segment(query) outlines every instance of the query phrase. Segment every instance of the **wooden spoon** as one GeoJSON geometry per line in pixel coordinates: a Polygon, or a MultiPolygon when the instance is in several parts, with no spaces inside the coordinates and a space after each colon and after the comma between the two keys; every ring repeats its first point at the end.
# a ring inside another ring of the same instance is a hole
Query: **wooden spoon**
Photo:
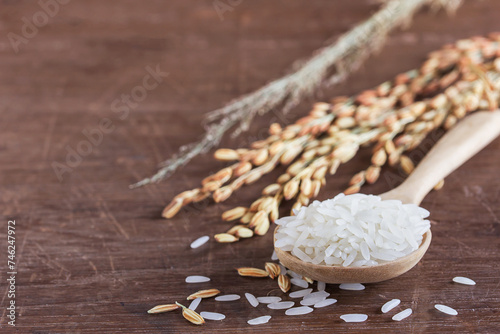
{"type": "MultiPolygon", "coordinates": [[[[419,205],[428,192],[439,182],[482,149],[500,134],[500,111],[492,112],[477,112],[467,117],[440,139],[412,173],[400,186],[381,195],[382,199],[398,199],[405,203],[412,203],[419,205]]],[[[374,266],[352,267],[318,265],[304,262],[290,253],[275,247],[278,258],[284,266],[299,274],[315,280],[330,283],[368,283],[384,281],[398,276],[413,268],[421,259],[429,247],[431,240],[431,234],[430,229],[424,236],[420,247],[410,254],[390,262],[374,266]]]]}

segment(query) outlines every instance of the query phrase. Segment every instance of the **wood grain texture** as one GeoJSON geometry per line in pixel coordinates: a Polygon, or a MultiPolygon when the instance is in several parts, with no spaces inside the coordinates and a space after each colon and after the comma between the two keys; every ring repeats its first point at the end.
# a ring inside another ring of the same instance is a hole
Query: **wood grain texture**
{"type": "MultiPolygon", "coordinates": [[[[15,53],[6,37],[9,32],[21,32],[24,17],[30,18],[41,9],[37,2],[2,0],[0,15],[0,171],[1,228],[0,233],[1,310],[1,333],[196,333],[200,330],[177,314],[148,315],[146,311],[157,304],[181,301],[197,289],[218,288],[226,294],[250,292],[257,296],[280,295],[275,281],[237,277],[235,266],[262,266],[272,253],[271,235],[224,246],[212,242],[194,251],[188,245],[197,237],[222,231],[228,226],[219,215],[236,204],[250,204],[266,183],[276,178],[277,172],[241,190],[227,202],[218,205],[208,202],[183,209],[178,216],[168,221],[160,218],[162,207],[178,192],[198,185],[203,176],[222,167],[208,155],[201,156],[166,182],[131,191],[127,186],[156,171],[156,164],[170,156],[179,146],[200,138],[202,114],[285,73],[295,60],[307,56],[330,38],[335,38],[377,9],[375,1],[284,1],[244,1],[220,19],[210,0],[71,1],[15,53]],[[18,315],[15,331],[5,325],[6,220],[16,219],[18,272],[16,298],[18,315]],[[54,161],[65,162],[67,145],[75,149],[85,137],[82,131],[96,128],[103,118],[109,118],[115,127],[60,183],[51,166],[54,161]],[[113,101],[142,84],[148,66],[157,66],[170,74],[122,119],[112,109],[113,101]],[[185,276],[199,273],[213,278],[210,283],[190,285],[184,283],[185,276]]],[[[433,241],[425,258],[415,269],[392,281],[367,285],[366,291],[343,291],[332,285],[326,288],[339,303],[304,316],[285,317],[283,311],[250,307],[245,301],[225,303],[205,300],[198,309],[225,313],[227,320],[207,323],[202,329],[208,333],[233,333],[239,330],[266,333],[284,332],[469,333],[496,333],[500,325],[500,275],[497,267],[500,260],[500,181],[498,175],[500,140],[495,141],[446,179],[446,187],[427,196],[422,205],[433,213],[433,241]],[[401,308],[412,307],[414,315],[397,324],[378,310],[390,298],[401,298],[401,308]],[[338,316],[352,312],[369,314],[367,323],[345,324],[338,316]],[[455,307],[460,314],[454,318],[433,310],[435,302],[455,307]],[[267,314],[274,316],[267,325],[249,327],[246,320],[267,314]],[[478,282],[474,287],[452,284],[452,276],[467,276],[478,282]]],[[[393,33],[385,48],[344,84],[318,92],[318,99],[359,92],[420,64],[428,52],[456,39],[500,30],[498,0],[468,0],[454,17],[424,12],[417,15],[410,29],[393,33]]],[[[264,129],[271,121],[290,122],[306,112],[312,100],[303,103],[286,116],[270,114],[256,120],[249,132],[236,140],[226,138],[221,145],[236,148],[264,135],[264,129]]],[[[331,197],[343,189],[354,172],[367,165],[369,157],[367,150],[341,168],[320,194],[320,199],[331,197]]],[[[378,184],[364,188],[366,192],[381,193],[402,182],[398,170],[385,169],[378,184]]],[[[411,157],[418,161],[440,134],[428,139],[411,157]]]]}

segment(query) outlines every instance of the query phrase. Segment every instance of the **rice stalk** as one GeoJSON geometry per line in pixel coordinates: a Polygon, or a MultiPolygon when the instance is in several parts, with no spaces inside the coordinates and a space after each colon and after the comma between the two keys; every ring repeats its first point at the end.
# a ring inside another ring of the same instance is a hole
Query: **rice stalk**
{"type": "MultiPolygon", "coordinates": [[[[152,176],[130,185],[132,189],[152,183],[156,183],[168,177],[178,169],[188,163],[198,155],[204,153],[217,146],[225,133],[236,126],[233,137],[248,129],[251,122],[256,115],[261,115],[281,107],[282,112],[286,112],[305,98],[311,96],[322,85],[330,85],[342,82],[353,72],[358,69],[369,56],[382,47],[390,31],[402,25],[408,25],[415,13],[426,4],[434,8],[444,7],[447,11],[452,12],[459,7],[461,0],[386,0],[379,11],[343,35],[335,42],[315,52],[312,57],[295,66],[295,70],[286,75],[267,84],[253,92],[238,98],[221,108],[208,113],[206,119],[205,133],[201,140],[181,147],[177,154],[160,164],[161,168],[152,176]]],[[[345,126],[352,120],[343,119],[340,125],[345,126]]]]}

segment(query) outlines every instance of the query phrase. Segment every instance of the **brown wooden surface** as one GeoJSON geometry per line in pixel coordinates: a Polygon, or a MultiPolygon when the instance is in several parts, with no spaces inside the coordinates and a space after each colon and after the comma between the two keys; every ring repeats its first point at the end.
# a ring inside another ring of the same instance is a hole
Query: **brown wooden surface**
{"type": "MultiPolygon", "coordinates": [[[[16,332],[6,325],[6,220],[15,218],[18,273],[16,297],[18,315],[15,329],[20,333],[193,333],[202,330],[187,322],[178,314],[147,315],[146,311],[156,304],[180,301],[199,288],[216,287],[227,293],[279,294],[275,281],[239,278],[233,268],[240,266],[262,266],[272,253],[271,234],[227,246],[212,242],[197,250],[188,249],[191,241],[200,236],[222,231],[229,225],[218,219],[222,211],[240,203],[248,205],[277,173],[241,190],[227,202],[217,205],[210,202],[185,209],[171,221],[160,219],[161,208],[178,192],[198,185],[202,177],[222,166],[208,155],[201,156],[166,182],[132,191],[127,186],[156,171],[156,164],[173,154],[179,146],[200,138],[202,114],[283,74],[297,58],[307,57],[327,39],[338,36],[377,9],[376,1],[253,1],[243,1],[220,20],[210,0],[73,1],[63,6],[55,17],[15,53],[7,40],[7,32],[21,33],[22,19],[41,10],[36,1],[0,1],[0,195],[1,203],[0,257],[2,314],[0,332],[16,332]],[[50,163],[65,161],[67,144],[74,148],[85,138],[81,131],[96,127],[102,118],[112,119],[115,129],[59,183],[50,163]],[[142,82],[146,66],[157,66],[170,75],[121,121],[111,109],[112,102],[142,82]],[[187,285],[183,278],[196,273],[212,277],[210,284],[187,285]]],[[[339,303],[304,316],[286,317],[283,312],[250,307],[246,301],[227,303],[204,300],[198,309],[226,313],[226,321],[206,323],[203,332],[329,332],[424,333],[441,332],[494,333],[500,330],[500,216],[499,139],[448,178],[443,190],[429,194],[422,205],[432,212],[434,238],[430,250],[418,267],[399,278],[384,283],[370,284],[361,292],[340,291],[335,285],[326,288],[339,303]],[[401,309],[411,306],[415,314],[398,324],[379,312],[380,306],[390,298],[401,298],[401,309]],[[338,318],[342,313],[368,313],[368,322],[348,325],[338,318]],[[447,304],[459,310],[457,317],[442,315],[432,308],[435,303],[447,304]],[[248,327],[246,320],[267,314],[274,316],[267,325],[248,327]],[[478,283],[473,287],[451,284],[452,277],[460,275],[472,278],[478,283]]],[[[441,12],[434,16],[425,11],[418,14],[409,30],[393,33],[384,50],[344,84],[321,92],[325,98],[359,92],[420,64],[427,52],[456,39],[500,30],[498,0],[468,0],[454,18],[441,12]]],[[[274,120],[291,122],[306,111],[311,99],[283,118],[269,114],[257,120],[250,131],[236,140],[224,139],[223,146],[236,147],[264,135],[261,129],[274,120]]],[[[363,152],[329,180],[319,199],[329,198],[343,189],[353,173],[367,164],[368,152],[363,152]]],[[[365,192],[378,193],[389,189],[399,172],[386,169],[379,183],[365,188],[365,192]]]]}

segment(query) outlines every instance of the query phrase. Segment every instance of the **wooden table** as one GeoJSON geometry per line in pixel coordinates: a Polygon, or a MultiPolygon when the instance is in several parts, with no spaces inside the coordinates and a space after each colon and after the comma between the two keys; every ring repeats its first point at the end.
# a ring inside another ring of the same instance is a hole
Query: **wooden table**
{"type": "MultiPolygon", "coordinates": [[[[199,236],[218,233],[230,226],[219,218],[223,211],[237,204],[250,204],[264,185],[279,175],[275,173],[241,190],[228,201],[218,205],[209,202],[187,208],[172,220],[160,219],[161,208],[178,192],[197,186],[203,177],[223,166],[208,155],[201,156],[163,183],[129,191],[128,185],[155,172],[157,164],[176,152],[179,146],[197,140],[202,132],[201,120],[208,111],[285,73],[296,59],[307,57],[328,39],[336,37],[377,10],[376,1],[245,1],[219,16],[211,1],[156,0],[74,1],[60,5],[42,28],[17,44],[17,54],[6,36],[11,32],[21,34],[24,18],[43,20],[37,1],[1,1],[0,18],[0,114],[0,155],[1,241],[2,333],[194,333],[200,330],[177,314],[148,315],[145,311],[158,304],[184,300],[186,296],[199,288],[216,287],[227,293],[280,294],[274,281],[237,277],[235,266],[263,266],[272,253],[271,235],[225,246],[214,242],[192,251],[188,245],[199,236]],[[7,247],[7,221],[16,220],[16,328],[8,327],[7,247]],[[145,76],[156,67],[169,75],[147,83],[151,89],[126,111],[119,99],[124,95],[137,94],[145,76]],[[58,180],[52,164],[65,162],[69,150],[79,148],[90,151],[58,180]],[[184,283],[185,276],[195,274],[210,276],[213,282],[194,285],[184,283]],[[102,137],[94,136],[97,145],[85,146],[85,130],[92,134],[100,125],[102,137]]],[[[273,333],[281,332],[472,333],[498,333],[500,324],[500,179],[498,175],[500,140],[494,142],[447,179],[443,190],[429,194],[422,205],[432,212],[434,240],[426,257],[414,270],[392,281],[370,285],[362,292],[340,291],[336,285],[326,288],[339,303],[304,316],[286,317],[283,312],[251,307],[245,301],[226,303],[204,300],[199,309],[226,313],[227,320],[205,324],[204,332],[234,333],[238,330],[273,333]],[[391,297],[403,300],[399,310],[410,306],[415,314],[398,324],[378,310],[391,297]],[[338,318],[342,313],[368,313],[368,322],[348,325],[338,318]],[[460,315],[453,317],[439,313],[432,307],[439,302],[456,308],[460,315]],[[249,327],[246,320],[267,314],[274,316],[267,325],[249,327]],[[453,284],[451,278],[461,275],[475,279],[478,285],[472,287],[453,284]]],[[[460,38],[500,30],[500,2],[492,0],[466,1],[455,17],[424,12],[417,15],[410,29],[393,33],[384,49],[344,84],[318,92],[318,100],[361,91],[420,64],[427,52],[460,38]]],[[[257,138],[271,121],[290,122],[306,112],[312,100],[303,103],[286,116],[271,113],[255,121],[250,131],[235,140],[225,138],[221,146],[237,147],[257,138]]],[[[366,165],[369,152],[363,152],[331,178],[318,198],[325,199],[343,190],[353,172],[366,165]]],[[[397,171],[386,169],[378,184],[364,188],[367,193],[379,193],[390,188],[397,171]]]]}

